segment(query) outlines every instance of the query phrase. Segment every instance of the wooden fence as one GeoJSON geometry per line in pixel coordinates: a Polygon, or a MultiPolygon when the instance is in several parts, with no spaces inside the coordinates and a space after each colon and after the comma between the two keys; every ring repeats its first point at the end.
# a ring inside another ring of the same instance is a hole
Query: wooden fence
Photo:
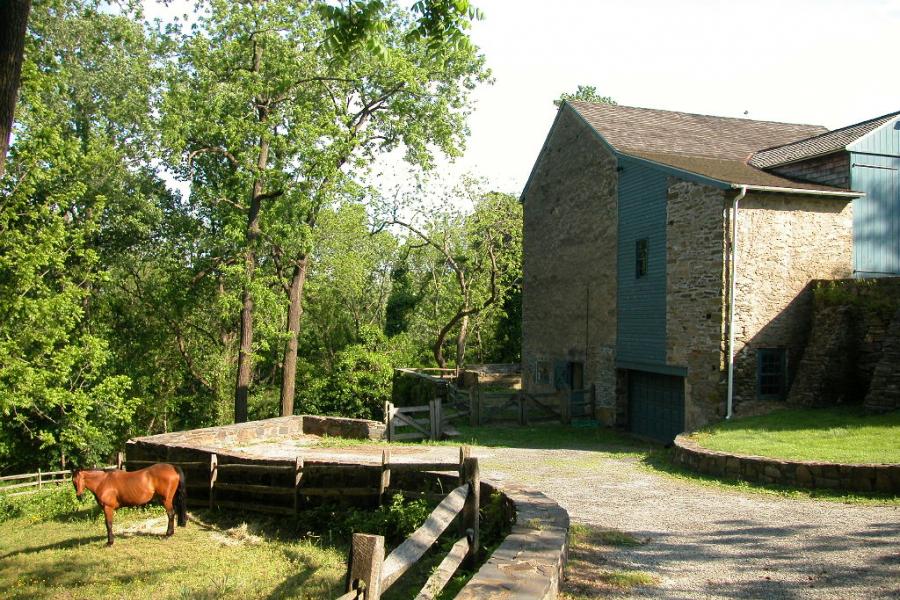
{"type": "Polygon", "coordinates": [[[541,422],[557,421],[563,424],[571,424],[577,421],[593,421],[596,409],[596,390],[594,386],[581,390],[565,390],[542,393],[527,393],[520,390],[505,392],[484,392],[479,389],[475,395],[472,411],[473,416],[472,423],[479,425],[501,422],[512,422],[522,425],[541,422]]]}
{"type": "Polygon", "coordinates": [[[386,557],[383,536],[360,533],[353,534],[347,581],[347,592],[337,600],[377,600],[432,547],[439,537],[459,515],[459,538],[439,565],[432,573],[415,600],[433,600],[444,588],[461,565],[465,562],[474,567],[479,547],[479,522],[480,478],[477,458],[471,458],[467,446],[460,450],[460,485],[446,496],[420,527],[386,557]]]}
{"type": "MultiPolygon", "coordinates": [[[[47,471],[39,470],[35,473],[17,474],[4,476],[0,476],[0,493],[11,497],[27,495],[38,493],[48,486],[58,486],[71,481],[71,470],[47,471]]],[[[122,467],[120,462],[119,465],[99,467],[103,469],[113,469],[122,467]]]]}

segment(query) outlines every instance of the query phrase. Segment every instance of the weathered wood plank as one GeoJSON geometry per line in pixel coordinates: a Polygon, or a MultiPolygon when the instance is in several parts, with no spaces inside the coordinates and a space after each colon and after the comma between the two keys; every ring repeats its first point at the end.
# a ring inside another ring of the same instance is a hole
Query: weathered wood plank
{"type": "Polygon", "coordinates": [[[293,507],[279,506],[275,506],[238,501],[233,501],[217,500],[215,504],[217,508],[230,508],[254,512],[262,512],[264,513],[294,515],[293,507]]]}
{"type": "Polygon", "coordinates": [[[187,466],[206,466],[209,464],[204,461],[178,461],[156,460],[130,460],[126,459],[124,462],[125,465],[142,465],[165,464],[169,464],[182,467],[187,466]]]}
{"type": "Polygon", "coordinates": [[[469,542],[468,537],[463,537],[455,543],[448,553],[437,568],[432,574],[419,594],[417,595],[415,600],[434,600],[447,584],[458,569],[468,552],[469,548],[469,542]]]}
{"type": "Polygon", "coordinates": [[[360,590],[353,590],[346,593],[336,598],[335,600],[358,600],[362,598],[362,594],[360,590]]]}
{"type": "Polygon", "coordinates": [[[430,405],[418,405],[416,406],[395,407],[396,411],[401,414],[407,413],[420,412],[430,412],[430,405]]]}
{"type": "Polygon", "coordinates": [[[401,472],[439,471],[457,471],[459,467],[458,463],[390,463],[388,466],[392,471],[401,472]]]}
{"type": "Polygon", "coordinates": [[[370,488],[323,488],[301,487],[298,493],[302,496],[353,496],[378,495],[379,489],[374,487],[370,488]]]}
{"type": "Polygon", "coordinates": [[[352,537],[350,565],[348,581],[348,592],[363,589],[362,599],[367,600],[379,600],[381,593],[380,587],[382,567],[384,560],[384,536],[358,533],[354,533],[352,537]]]}
{"type": "Polygon", "coordinates": [[[294,495],[294,488],[292,488],[254,484],[244,484],[217,482],[216,487],[218,491],[230,491],[265,494],[278,495],[294,495]]]}
{"type": "Polygon", "coordinates": [[[234,463],[218,464],[219,470],[255,471],[274,471],[293,472],[294,469],[294,465],[276,465],[254,464],[234,463]]]}
{"type": "Polygon", "coordinates": [[[435,509],[421,527],[402,543],[385,559],[382,578],[382,592],[386,591],[405,572],[428,550],[462,510],[469,492],[469,484],[464,484],[451,492],[435,509]]]}

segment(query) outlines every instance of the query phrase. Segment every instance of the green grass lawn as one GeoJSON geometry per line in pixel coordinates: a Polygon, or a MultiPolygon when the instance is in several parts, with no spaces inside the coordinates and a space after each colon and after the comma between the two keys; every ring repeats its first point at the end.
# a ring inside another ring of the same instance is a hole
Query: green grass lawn
{"type": "Polygon", "coordinates": [[[785,459],[821,461],[844,463],[900,463],[900,411],[874,416],[865,415],[858,406],[823,409],[784,409],[762,416],[743,418],[717,424],[696,433],[691,437],[704,447],[720,451],[785,459]]]}
{"type": "Polygon", "coordinates": [[[115,523],[116,543],[110,548],[105,547],[105,528],[102,516],[92,507],[92,497],[82,508],[44,518],[28,515],[5,520],[0,526],[0,596],[10,599],[177,598],[332,598],[340,593],[345,571],[346,549],[314,538],[300,539],[281,535],[270,520],[249,522],[219,513],[197,512],[200,522],[192,521],[168,540],[160,535],[165,529],[165,513],[161,507],[118,510],[115,523]]]}

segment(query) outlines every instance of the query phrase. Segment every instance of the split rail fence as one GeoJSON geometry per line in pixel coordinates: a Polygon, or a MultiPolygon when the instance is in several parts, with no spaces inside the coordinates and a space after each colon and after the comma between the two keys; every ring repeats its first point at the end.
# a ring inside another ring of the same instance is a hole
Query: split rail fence
{"type": "Polygon", "coordinates": [[[385,541],[383,536],[360,533],[353,533],[347,581],[347,592],[336,600],[377,600],[434,545],[437,540],[459,516],[459,537],[417,595],[415,600],[432,600],[437,597],[463,563],[473,566],[477,560],[479,544],[479,522],[480,478],[477,458],[470,458],[468,446],[460,449],[460,465],[459,486],[448,494],[415,532],[385,557],[385,541]]]}

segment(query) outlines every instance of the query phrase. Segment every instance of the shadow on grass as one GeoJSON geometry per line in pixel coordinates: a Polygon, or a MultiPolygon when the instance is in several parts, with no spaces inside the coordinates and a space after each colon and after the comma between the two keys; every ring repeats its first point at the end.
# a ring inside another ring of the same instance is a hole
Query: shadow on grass
{"type": "Polygon", "coordinates": [[[837,490],[797,488],[781,485],[756,483],[734,478],[718,477],[696,473],[674,463],[674,449],[657,448],[647,453],[641,460],[642,466],[647,470],[692,483],[744,492],[761,493],[793,498],[804,498],[856,504],[883,504],[900,505],[900,496],[875,492],[869,493],[835,491],[837,490]]]}

